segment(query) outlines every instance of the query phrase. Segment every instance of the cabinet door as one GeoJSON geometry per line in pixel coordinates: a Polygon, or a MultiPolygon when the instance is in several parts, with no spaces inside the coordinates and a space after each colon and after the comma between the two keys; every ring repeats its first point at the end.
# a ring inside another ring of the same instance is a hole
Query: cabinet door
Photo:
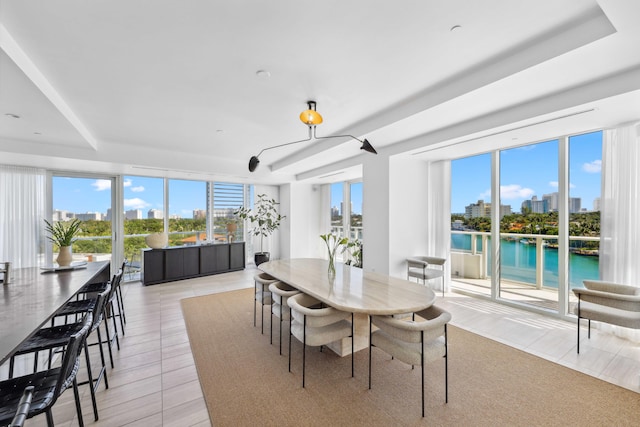
{"type": "Polygon", "coordinates": [[[208,274],[216,272],[216,245],[209,245],[207,246],[200,246],[200,270],[201,274],[208,274]]]}
{"type": "Polygon", "coordinates": [[[234,270],[235,269],[245,269],[245,258],[244,243],[232,243],[230,249],[230,269],[234,270]]]}
{"type": "Polygon", "coordinates": [[[169,249],[165,251],[165,280],[173,280],[181,278],[184,276],[184,262],[183,251],[179,249],[169,249]]]}
{"type": "Polygon", "coordinates": [[[216,247],[215,256],[216,272],[227,271],[229,270],[229,244],[221,244],[219,245],[214,245],[215,249],[216,247]]]}
{"type": "Polygon", "coordinates": [[[164,250],[148,250],[144,251],[143,274],[143,282],[145,285],[155,283],[164,280],[164,250]]]}
{"type": "Polygon", "coordinates": [[[183,276],[188,277],[196,276],[200,274],[199,261],[199,247],[191,247],[179,250],[183,253],[183,261],[184,265],[183,270],[183,276]]]}

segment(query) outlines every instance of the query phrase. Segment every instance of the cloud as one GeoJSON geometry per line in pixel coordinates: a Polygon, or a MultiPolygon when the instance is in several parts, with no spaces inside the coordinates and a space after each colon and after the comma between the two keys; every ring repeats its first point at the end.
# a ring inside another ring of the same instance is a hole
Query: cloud
{"type": "Polygon", "coordinates": [[[108,180],[100,179],[95,181],[91,184],[95,189],[95,191],[101,191],[110,190],[111,188],[111,180],[108,180]]]}
{"type": "Polygon", "coordinates": [[[135,198],[131,199],[125,199],[124,202],[124,207],[127,209],[144,209],[150,206],[150,203],[147,202],[139,198],[135,198]]]}
{"type": "Polygon", "coordinates": [[[582,170],[588,173],[600,173],[601,171],[601,160],[595,160],[593,161],[588,163],[584,163],[582,166],[582,170]]]}
{"type": "Polygon", "coordinates": [[[126,187],[130,187],[132,184],[132,180],[130,179],[126,179],[125,181],[124,179],[123,185],[126,189],[126,187]]]}
{"type": "Polygon", "coordinates": [[[132,187],[131,190],[133,192],[144,192],[145,188],[142,186],[135,186],[137,187],[132,187]]]}
{"type": "Polygon", "coordinates": [[[491,196],[491,191],[492,190],[488,189],[487,190],[480,194],[478,200],[490,200],[491,196]]]}
{"type": "Polygon", "coordinates": [[[521,198],[528,199],[535,194],[535,191],[529,188],[523,187],[517,184],[508,185],[500,186],[500,193],[501,199],[505,200],[514,199],[519,199],[521,198]]]}

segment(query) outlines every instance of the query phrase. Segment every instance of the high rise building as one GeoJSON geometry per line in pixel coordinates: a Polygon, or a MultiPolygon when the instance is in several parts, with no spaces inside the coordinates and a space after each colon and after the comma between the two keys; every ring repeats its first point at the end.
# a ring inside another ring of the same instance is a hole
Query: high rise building
{"type": "Polygon", "coordinates": [[[163,211],[161,210],[154,209],[150,209],[147,214],[147,218],[150,219],[163,219],[163,211]]]}
{"type": "Polygon", "coordinates": [[[142,211],[139,209],[131,209],[133,210],[129,210],[125,211],[125,219],[128,220],[142,219],[142,211]]]}
{"type": "Polygon", "coordinates": [[[594,199],[593,204],[593,211],[599,212],[601,209],[601,201],[600,197],[598,197],[594,199]]]}
{"type": "Polygon", "coordinates": [[[75,217],[80,220],[83,221],[93,220],[100,221],[104,218],[102,218],[102,213],[96,212],[89,212],[85,213],[81,213],[75,214],[75,217]]]}
{"type": "Polygon", "coordinates": [[[198,209],[194,209],[193,212],[193,219],[206,219],[206,210],[198,209]]]}
{"type": "Polygon", "coordinates": [[[569,213],[576,213],[581,211],[581,198],[570,198],[569,201],[569,213]]]}
{"type": "Polygon", "coordinates": [[[554,193],[547,194],[543,194],[543,200],[547,200],[548,210],[548,211],[553,212],[557,212],[558,210],[559,205],[558,200],[559,193],[558,192],[554,192],[554,193]]]}

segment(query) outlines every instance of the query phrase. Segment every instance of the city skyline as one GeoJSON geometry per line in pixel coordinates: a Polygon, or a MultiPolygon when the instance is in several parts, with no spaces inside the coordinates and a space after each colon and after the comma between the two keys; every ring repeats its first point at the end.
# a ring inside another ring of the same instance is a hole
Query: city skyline
{"type": "MultiPolygon", "coordinates": [[[[545,194],[550,194],[558,191],[558,140],[551,141],[500,151],[500,204],[511,206],[513,212],[520,213],[522,202],[536,196],[540,201],[545,194]]],[[[582,199],[582,207],[592,211],[595,199],[601,196],[602,131],[571,137],[569,147],[569,178],[570,184],[569,197],[582,199]]],[[[465,212],[465,207],[480,200],[491,203],[491,154],[482,154],[476,156],[453,160],[451,166],[451,210],[453,214],[465,212]]]]}

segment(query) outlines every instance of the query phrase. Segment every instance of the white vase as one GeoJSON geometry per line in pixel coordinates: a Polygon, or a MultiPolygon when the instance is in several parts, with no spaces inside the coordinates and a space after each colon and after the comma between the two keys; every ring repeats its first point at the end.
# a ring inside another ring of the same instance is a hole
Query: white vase
{"type": "Polygon", "coordinates": [[[168,244],[168,233],[152,233],[145,237],[145,241],[148,246],[153,249],[160,249],[166,247],[168,244]]]}
{"type": "Polygon", "coordinates": [[[60,267],[66,267],[70,265],[73,260],[72,251],[72,247],[70,246],[63,246],[59,248],[59,254],[56,260],[56,261],[60,267]]]}

